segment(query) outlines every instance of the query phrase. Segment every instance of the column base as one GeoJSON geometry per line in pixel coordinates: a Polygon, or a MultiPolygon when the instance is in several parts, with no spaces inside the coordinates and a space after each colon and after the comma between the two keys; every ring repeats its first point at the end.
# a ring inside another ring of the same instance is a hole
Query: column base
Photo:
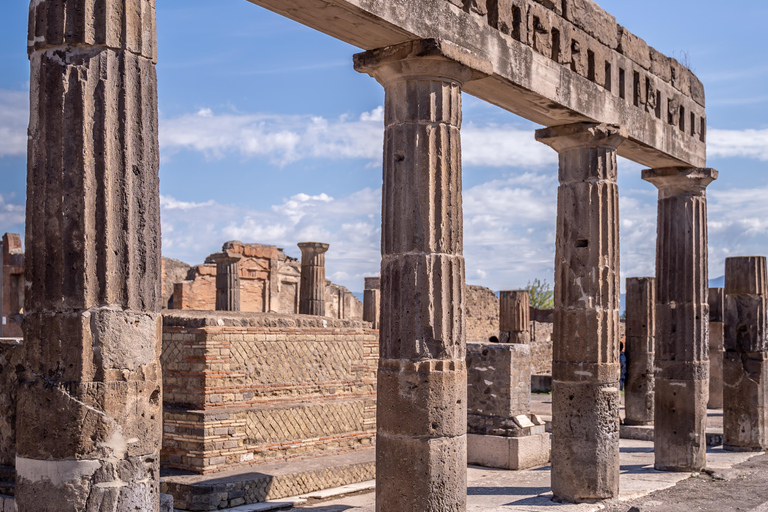
{"type": "Polygon", "coordinates": [[[551,452],[551,435],[547,433],[542,433],[519,437],[506,437],[500,436],[467,434],[467,463],[485,467],[513,470],[522,470],[542,466],[549,463],[551,452]]]}

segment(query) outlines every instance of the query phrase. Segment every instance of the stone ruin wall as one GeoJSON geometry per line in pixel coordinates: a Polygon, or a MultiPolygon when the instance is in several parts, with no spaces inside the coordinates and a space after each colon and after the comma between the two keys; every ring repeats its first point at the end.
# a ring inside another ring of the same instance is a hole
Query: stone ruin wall
{"type": "Polygon", "coordinates": [[[20,235],[6,232],[0,241],[0,338],[18,338],[23,337],[19,315],[23,313],[24,301],[24,251],[20,235]]]}
{"type": "Polygon", "coordinates": [[[371,447],[375,438],[376,374],[378,355],[378,332],[365,327],[363,322],[270,314],[168,312],[164,318],[162,365],[164,369],[164,435],[162,459],[163,466],[203,473],[208,473],[261,463],[339,453],[371,447]]]}
{"type": "MultiPolygon", "coordinates": [[[[493,291],[482,286],[467,285],[466,302],[466,330],[468,343],[487,343],[492,336],[499,336],[499,299],[493,291]]],[[[544,311],[543,314],[533,314],[531,325],[531,374],[551,374],[552,368],[552,341],[553,327],[551,311],[544,311]],[[540,321],[535,321],[536,317],[540,321]]]]}
{"type": "MultiPolygon", "coordinates": [[[[301,261],[286,255],[283,250],[273,246],[258,244],[245,244],[235,241],[224,243],[224,250],[244,255],[239,264],[240,280],[240,307],[242,312],[270,312],[284,314],[298,314],[301,270],[301,261]]],[[[170,309],[214,311],[216,303],[216,264],[208,259],[203,265],[186,266],[186,274],[180,278],[186,264],[164,258],[165,267],[173,271],[165,272],[162,276],[176,279],[171,288],[164,280],[163,287],[164,294],[170,292],[168,296],[164,295],[164,302],[171,305],[170,309]]],[[[345,287],[326,281],[326,316],[331,318],[357,320],[362,319],[363,304],[345,287]]]]}

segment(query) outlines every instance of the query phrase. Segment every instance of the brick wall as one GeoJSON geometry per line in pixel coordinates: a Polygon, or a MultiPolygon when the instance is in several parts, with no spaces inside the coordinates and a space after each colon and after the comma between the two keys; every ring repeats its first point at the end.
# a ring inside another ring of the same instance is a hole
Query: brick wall
{"type": "Polygon", "coordinates": [[[375,435],[375,402],[378,332],[364,327],[362,322],[314,317],[261,314],[201,312],[168,312],[164,319],[162,363],[164,372],[164,433],[162,465],[204,474],[253,464],[350,451],[372,446],[375,435]]]}
{"type": "Polygon", "coordinates": [[[15,339],[1,338],[0,343],[0,390],[3,390],[0,394],[0,466],[14,466],[16,453],[15,439],[16,429],[16,399],[18,387],[17,367],[21,366],[21,341],[15,339]]]}

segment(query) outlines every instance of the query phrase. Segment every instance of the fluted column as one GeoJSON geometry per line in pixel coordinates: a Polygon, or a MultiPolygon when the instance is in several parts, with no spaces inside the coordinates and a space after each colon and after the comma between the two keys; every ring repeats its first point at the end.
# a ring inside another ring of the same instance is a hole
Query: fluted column
{"type": "Polygon", "coordinates": [[[649,277],[627,278],[626,283],[626,344],[627,368],[625,388],[625,425],[653,425],[654,411],[655,304],[655,278],[649,277]]]}
{"type": "Polygon", "coordinates": [[[723,403],[724,449],[736,451],[761,451],[768,448],[768,318],[768,292],[766,281],[766,257],[736,257],[725,259],[725,292],[726,296],[725,319],[725,350],[723,366],[723,403]]]}
{"type": "Polygon", "coordinates": [[[706,466],[706,439],[705,435],[708,394],[708,324],[709,320],[708,291],[706,186],[717,178],[717,171],[710,169],[672,168],[643,170],[642,178],[659,188],[657,231],[656,280],[657,292],[656,315],[656,358],[654,430],[655,467],[659,470],[676,471],[698,471],[706,466]]]}
{"type": "Polygon", "coordinates": [[[25,369],[20,386],[17,411],[16,505],[21,512],[157,511],[162,410],[160,355],[160,229],[154,0],[74,0],[61,2],[31,1],[28,50],[31,64],[26,230],[25,369]]]}
{"type": "Polygon", "coordinates": [[[466,399],[467,391],[465,351],[463,227],[460,126],[462,85],[472,77],[472,69],[445,56],[446,47],[439,41],[417,41],[355,55],[356,70],[373,75],[386,89],[383,193],[382,198],[382,245],[380,357],[378,373],[376,511],[433,512],[463,511],[466,507],[466,399]]]}
{"type": "Polygon", "coordinates": [[[325,265],[325,254],[329,248],[329,244],[313,242],[298,243],[302,256],[300,286],[299,314],[325,316],[326,292],[325,265]]]}
{"type": "Polygon", "coordinates": [[[725,294],[724,288],[709,288],[708,294],[709,312],[709,390],[708,409],[723,409],[723,375],[724,353],[724,328],[725,294]]]}
{"type": "Polygon", "coordinates": [[[555,300],[553,346],[552,491],[557,498],[568,501],[579,501],[612,498],[619,494],[619,223],[616,151],[626,138],[626,130],[614,126],[579,123],[538,130],[536,139],[553,147],[559,154],[559,178],[555,275],[555,300]]]}
{"type": "Polygon", "coordinates": [[[240,311],[240,286],[239,263],[242,258],[242,254],[228,252],[212,255],[210,259],[217,264],[216,287],[216,311],[240,311]]]}
{"type": "Polygon", "coordinates": [[[526,344],[530,343],[530,302],[528,290],[521,290],[519,291],[504,291],[500,292],[500,342],[505,343],[526,344]]]}
{"type": "Polygon", "coordinates": [[[365,280],[364,299],[363,308],[363,320],[371,323],[373,329],[379,329],[380,325],[380,277],[367,277],[365,280]]]}

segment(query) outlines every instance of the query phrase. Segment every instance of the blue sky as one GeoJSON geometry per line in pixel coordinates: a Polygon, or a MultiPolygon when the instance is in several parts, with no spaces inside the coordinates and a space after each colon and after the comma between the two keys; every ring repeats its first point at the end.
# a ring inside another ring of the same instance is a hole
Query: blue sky
{"type": "MultiPolygon", "coordinates": [[[[328,276],[356,292],[363,288],[363,277],[379,272],[381,153],[383,89],[372,79],[352,70],[352,55],[359,50],[242,0],[158,0],[159,63],[158,67],[161,132],[161,182],[164,255],[197,264],[230,239],[279,245],[298,257],[296,243],[311,240],[330,242],[328,276]]],[[[707,87],[709,166],[719,169],[721,178],[710,187],[710,277],[721,276],[725,256],[768,254],[768,65],[768,40],[763,36],[768,9],[765,0],[741,0],[727,6],[715,1],[605,0],[597,2],[627,28],[664,53],[688,62],[707,87]]],[[[557,177],[555,152],[533,140],[533,124],[465,94],[463,139],[464,146],[465,251],[468,282],[498,290],[522,287],[535,276],[553,282],[554,236],[557,177]]],[[[23,231],[25,186],[25,154],[29,69],[26,54],[27,3],[15,0],[5,7],[0,29],[0,231],[23,231]]],[[[656,190],[639,178],[641,166],[620,161],[622,277],[654,275],[656,190]]]]}

